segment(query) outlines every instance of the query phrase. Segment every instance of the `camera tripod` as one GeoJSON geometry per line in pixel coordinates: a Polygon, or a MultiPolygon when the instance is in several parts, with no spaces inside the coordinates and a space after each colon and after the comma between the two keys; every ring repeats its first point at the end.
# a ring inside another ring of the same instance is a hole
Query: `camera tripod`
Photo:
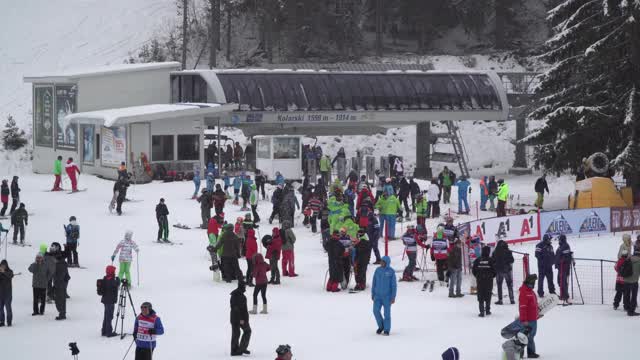
{"type": "Polygon", "coordinates": [[[117,313],[116,314],[116,322],[114,328],[117,332],[118,322],[120,319],[120,338],[123,339],[126,335],[124,332],[124,323],[125,315],[126,311],[127,299],[128,298],[135,317],[138,317],[129,291],[129,287],[128,283],[126,279],[124,279],[120,288],[120,292],[119,296],[117,313]]]}

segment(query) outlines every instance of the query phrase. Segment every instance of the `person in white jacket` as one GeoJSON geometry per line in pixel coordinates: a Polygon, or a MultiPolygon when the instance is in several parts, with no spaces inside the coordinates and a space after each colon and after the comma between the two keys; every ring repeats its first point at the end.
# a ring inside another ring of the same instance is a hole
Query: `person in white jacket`
{"type": "Polygon", "coordinates": [[[120,264],[119,269],[119,273],[118,277],[124,282],[125,276],[127,281],[130,285],[131,283],[130,267],[132,260],[132,253],[134,250],[139,254],[139,250],[138,246],[132,239],[133,232],[130,230],[125,231],[125,238],[119,242],[111,258],[112,262],[114,261],[117,254],[120,253],[119,260],[120,264]]]}
{"type": "Polygon", "coordinates": [[[436,218],[440,216],[439,199],[440,201],[440,188],[437,183],[437,179],[432,179],[427,191],[427,200],[428,202],[427,217],[436,218]]]}
{"type": "Polygon", "coordinates": [[[395,177],[398,177],[403,176],[404,172],[404,166],[402,160],[398,157],[396,157],[394,161],[393,168],[395,172],[395,177]]]}

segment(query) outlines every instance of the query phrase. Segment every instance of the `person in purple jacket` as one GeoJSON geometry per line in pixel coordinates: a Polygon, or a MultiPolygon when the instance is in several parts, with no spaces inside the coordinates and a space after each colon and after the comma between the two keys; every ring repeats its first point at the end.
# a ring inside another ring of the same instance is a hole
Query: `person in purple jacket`
{"type": "Polygon", "coordinates": [[[156,336],[164,334],[164,329],[160,317],[156,315],[150,302],[144,302],[141,306],[141,312],[137,317],[134,324],[133,334],[136,344],[135,360],[152,360],[154,350],[156,346],[156,336]]]}

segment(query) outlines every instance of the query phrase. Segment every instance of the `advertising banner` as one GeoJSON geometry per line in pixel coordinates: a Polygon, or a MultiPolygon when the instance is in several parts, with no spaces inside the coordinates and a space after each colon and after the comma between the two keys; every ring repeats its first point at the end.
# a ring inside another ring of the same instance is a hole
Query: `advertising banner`
{"type": "Polygon", "coordinates": [[[102,166],[118,168],[121,162],[126,161],[126,127],[111,127],[113,128],[101,127],[101,147],[102,151],[101,162],[102,166]]]}
{"type": "Polygon", "coordinates": [[[592,208],[588,209],[566,210],[544,212],[540,213],[541,231],[542,235],[547,234],[554,236],[562,234],[569,236],[573,235],[592,234],[610,232],[610,222],[611,214],[609,208],[592,208]]]}
{"type": "Polygon", "coordinates": [[[77,85],[56,85],[55,90],[55,105],[56,110],[55,114],[56,132],[56,147],[63,149],[76,150],[78,143],[78,125],[65,119],[66,115],[75,113],[77,109],[77,85]]]}
{"type": "Polygon", "coordinates": [[[470,222],[470,228],[471,234],[480,236],[482,242],[487,243],[497,242],[499,240],[504,240],[510,243],[539,240],[540,238],[540,224],[538,214],[524,214],[505,217],[484,219],[470,222]]]}
{"type": "Polygon", "coordinates": [[[630,208],[624,208],[616,207],[610,209],[611,213],[610,222],[611,232],[632,231],[636,230],[640,230],[640,207],[630,208]]]}
{"type": "Polygon", "coordinates": [[[88,164],[92,165],[94,163],[95,157],[94,153],[95,129],[94,125],[81,125],[81,131],[83,138],[83,144],[82,161],[84,164],[88,164]]]}
{"type": "Polygon", "coordinates": [[[53,86],[36,86],[34,89],[34,98],[33,113],[34,119],[35,141],[35,146],[53,147],[53,132],[54,90],[53,86]]]}

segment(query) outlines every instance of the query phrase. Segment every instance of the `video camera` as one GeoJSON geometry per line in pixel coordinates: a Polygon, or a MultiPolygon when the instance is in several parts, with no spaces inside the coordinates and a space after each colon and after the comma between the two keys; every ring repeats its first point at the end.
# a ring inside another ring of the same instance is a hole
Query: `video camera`
{"type": "Polygon", "coordinates": [[[77,346],[77,343],[73,342],[72,342],[67,346],[69,346],[69,350],[71,351],[72,356],[74,356],[74,357],[78,355],[80,351],[77,346]]]}

